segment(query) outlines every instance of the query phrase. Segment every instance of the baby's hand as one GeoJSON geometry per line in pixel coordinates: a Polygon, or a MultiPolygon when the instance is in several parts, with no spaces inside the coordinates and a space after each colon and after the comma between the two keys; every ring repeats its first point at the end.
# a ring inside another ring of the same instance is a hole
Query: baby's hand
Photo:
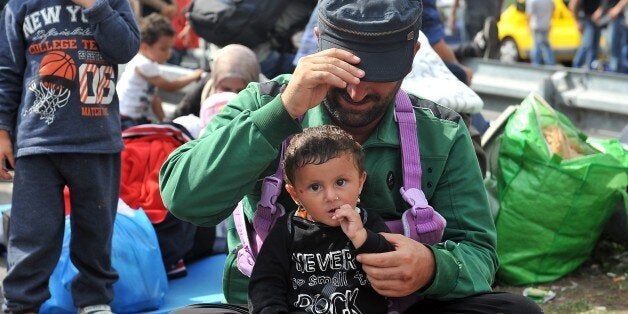
{"type": "Polygon", "coordinates": [[[86,9],[91,7],[95,4],[96,0],[73,0],[71,1],[78,5],[79,5],[86,9]]]}
{"type": "Polygon", "coordinates": [[[367,238],[367,234],[364,228],[358,211],[359,209],[353,207],[347,204],[340,207],[334,214],[332,218],[339,220],[341,227],[343,231],[352,242],[356,249],[360,248],[367,238]]]}
{"type": "Polygon", "coordinates": [[[193,75],[197,78],[197,80],[201,78],[206,72],[204,70],[200,69],[197,69],[193,71],[193,75]]]}

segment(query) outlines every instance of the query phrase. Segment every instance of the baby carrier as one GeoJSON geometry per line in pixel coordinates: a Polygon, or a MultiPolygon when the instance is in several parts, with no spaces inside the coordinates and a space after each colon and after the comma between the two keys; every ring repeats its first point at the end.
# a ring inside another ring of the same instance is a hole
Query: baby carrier
{"type": "MultiPolygon", "coordinates": [[[[403,186],[400,190],[402,197],[410,206],[403,214],[400,220],[387,221],[386,223],[392,232],[402,234],[419,242],[427,244],[436,243],[441,240],[446,223],[445,219],[428,204],[424,193],[421,189],[421,180],[422,174],[416,124],[416,118],[412,104],[407,94],[401,88],[397,93],[394,115],[399,127],[402,154],[403,186]]],[[[285,214],[285,210],[282,205],[276,203],[277,199],[281,192],[283,183],[283,168],[279,166],[273,175],[265,177],[262,184],[260,200],[257,204],[253,219],[253,230],[248,229],[241,201],[236,207],[234,213],[235,224],[241,243],[241,247],[237,254],[237,267],[244,274],[250,277],[256,257],[264,241],[277,219],[285,214]]],[[[290,138],[289,138],[282,143],[281,161],[290,138]]],[[[395,307],[404,307],[398,303],[395,307]]]]}

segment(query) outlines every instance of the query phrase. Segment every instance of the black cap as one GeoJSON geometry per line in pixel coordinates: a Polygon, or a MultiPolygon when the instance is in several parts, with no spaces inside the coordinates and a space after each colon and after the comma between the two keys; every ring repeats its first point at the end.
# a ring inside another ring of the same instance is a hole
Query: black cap
{"type": "Polygon", "coordinates": [[[422,2],[417,0],[322,0],[318,4],[319,49],[340,48],[351,52],[360,57],[361,61],[357,66],[366,72],[363,81],[380,82],[389,82],[401,80],[410,72],[414,54],[414,48],[417,41],[421,24],[422,2]]]}

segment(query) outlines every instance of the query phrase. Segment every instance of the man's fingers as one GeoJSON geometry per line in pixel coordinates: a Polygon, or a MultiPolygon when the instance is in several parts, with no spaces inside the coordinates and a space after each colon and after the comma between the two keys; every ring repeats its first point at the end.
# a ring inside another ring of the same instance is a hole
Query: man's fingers
{"type": "Polygon", "coordinates": [[[355,66],[361,60],[356,56],[347,51],[333,48],[323,51],[316,54],[304,57],[298,62],[301,63],[308,64],[311,68],[309,70],[329,72],[339,77],[349,84],[359,84],[359,78],[364,77],[364,71],[355,66]]]}

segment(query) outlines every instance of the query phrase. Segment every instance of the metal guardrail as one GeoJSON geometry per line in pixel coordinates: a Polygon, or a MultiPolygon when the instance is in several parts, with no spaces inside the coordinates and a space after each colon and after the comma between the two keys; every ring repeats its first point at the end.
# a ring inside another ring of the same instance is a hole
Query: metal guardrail
{"type": "MultiPolygon", "coordinates": [[[[602,138],[618,138],[624,132],[628,132],[628,75],[596,72],[557,66],[532,66],[526,63],[505,64],[494,60],[471,58],[463,62],[474,71],[473,81],[471,87],[484,101],[484,114],[490,119],[495,119],[509,106],[518,104],[531,92],[536,92],[558,110],[568,116],[576,126],[591,136],[602,138]]],[[[174,112],[174,104],[178,103],[185,93],[190,90],[191,84],[177,92],[160,92],[167,113],[174,112]]],[[[191,69],[168,65],[160,65],[165,78],[174,78],[188,73],[191,69]]]]}
{"type": "Polygon", "coordinates": [[[506,64],[492,60],[474,59],[465,60],[465,64],[475,71],[471,88],[478,93],[485,103],[484,110],[495,112],[503,112],[508,106],[519,104],[523,98],[531,92],[536,92],[558,110],[570,118],[576,126],[591,136],[604,138],[617,137],[628,130],[628,75],[620,74],[596,72],[557,66],[534,66],[524,63],[506,64]]]}

